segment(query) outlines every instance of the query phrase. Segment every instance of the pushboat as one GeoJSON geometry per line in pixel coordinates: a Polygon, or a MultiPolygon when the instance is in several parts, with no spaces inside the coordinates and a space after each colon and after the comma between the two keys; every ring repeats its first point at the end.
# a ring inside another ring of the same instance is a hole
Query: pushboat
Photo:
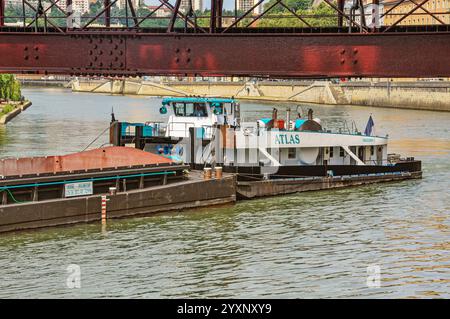
{"type": "Polygon", "coordinates": [[[140,123],[120,122],[113,117],[110,129],[110,143],[117,146],[130,146],[171,159],[177,162],[187,164],[194,170],[203,170],[207,168],[221,167],[224,172],[237,174],[237,197],[246,198],[284,194],[308,190],[324,189],[365,184],[377,182],[422,178],[421,162],[411,157],[403,158],[398,154],[388,153],[389,136],[379,136],[374,134],[374,121],[370,115],[364,132],[357,130],[356,125],[349,126],[344,123],[341,129],[333,131],[324,127],[320,118],[315,117],[312,109],[297,111],[295,115],[288,107],[284,117],[280,117],[278,109],[274,107],[271,117],[263,118],[250,122],[241,121],[240,103],[232,98],[196,97],[171,97],[163,99],[159,112],[166,121],[148,121],[140,123]]]}

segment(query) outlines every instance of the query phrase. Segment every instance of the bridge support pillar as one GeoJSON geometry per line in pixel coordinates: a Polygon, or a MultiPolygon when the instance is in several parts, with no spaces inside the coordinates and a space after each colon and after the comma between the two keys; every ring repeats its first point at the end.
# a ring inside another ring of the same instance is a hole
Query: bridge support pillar
{"type": "MultiPolygon", "coordinates": [[[[338,7],[341,12],[344,12],[345,0],[338,0],[337,5],[338,3],[338,7]]],[[[339,11],[338,13],[338,27],[342,27],[343,25],[343,16],[339,11]]]]}
{"type": "Polygon", "coordinates": [[[110,21],[111,13],[110,0],[104,0],[105,16],[105,25],[106,27],[110,27],[110,21]]]}
{"type": "Polygon", "coordinates": [[[216,28],[221,28],[222,26],[222,20],[223,0],[211,0],[211,13],[210,26],[210,30],[211,34],[216,32],[216,28]]]}
{"type": "Polygon", "coordinates": [[[371,21],[370,26],[372,29],[372,31],[376,32],[380,27],[381,24],[380,19],[379,0],[372,0],[372,5],[371,16],[372,20],[371,21]]]}
{"type": "Polygon", "coordinates": [[[3,26],[4,26],[4,21],[5,21],[4,17],[5,13],[5,1],[7,0],[0,0],[0,27],[3,26]]]}
{"type": "Polygon", "coordinates": [[[67,15],[66,22],[66,26],[68,29],[72,29],[73,27],[73,13],[72,4],[72,0],[67,0],[66,5],[66,11],[67,15]]]}

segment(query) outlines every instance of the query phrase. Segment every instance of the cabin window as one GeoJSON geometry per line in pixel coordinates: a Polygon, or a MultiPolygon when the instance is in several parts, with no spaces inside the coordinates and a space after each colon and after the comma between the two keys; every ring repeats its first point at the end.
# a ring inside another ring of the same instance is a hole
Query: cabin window
{"type": "Polygon", "coordinates": [[[174,114],[177,116],[184,116],[185,113],[184,106],[185,108],[184,103],[174,103],[174,114]]]}
{"type": "Polygon", "coordinates": [[[191,103],[175,102],[177,103],[173,103],[174,108],[174,112],[176,116],[195,117],[206,117],[208,116],[205,103],[191,103]]]}
{"type": "Polygon", "coordinates": [[[334,152],[334,148],[332,147],[330,147],[330,158],[333,158],[334,152]]]}
{"type": "Polygon", "coordinates": [[[370,149],[370,153],[372,157],[374,154],[374,146],[371,146],[370,149]]]}
{"type": "Polygon", "coordinates": [[[345,157],[345,151],[341,146],[340,149],[340,155],[338,156],[342,157],[345,157]]]}
{"type": "Polygon", "coordinates": [[[295,159],[296,157],[296,148],[288,148],[288,159],[295,159]]]}

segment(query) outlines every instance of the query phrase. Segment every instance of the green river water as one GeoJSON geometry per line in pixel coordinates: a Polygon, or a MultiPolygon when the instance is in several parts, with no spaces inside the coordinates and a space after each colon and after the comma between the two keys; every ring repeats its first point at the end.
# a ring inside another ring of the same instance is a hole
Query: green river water
{"type": "MultiPolygon", "coordinates": [[[[0,234],[0,298],[37,298],[134,297],[141,298],[174,297],[309,298],[421,298],[450,297],[450,113],[359,107],[314,105],[315,114],[327,128],[340,128],[343,120],[354,121],[362,131],[370,114],[374,117],[376,131],[379,135],[390,134],[390,151],[423,160],[423,179],[328,191],[311,192],[240,202],[225,207],[206,208],[146,217],[110,220],[105,229],[97,223],[4,234],[0,234]],[[66,282],[68,276],[67,267],[72,264],[79,265],[81,273],[81,288],[68,289],[66,282]],[[368,267],[380,267],[380,287],[368,287],[368,267]]],[[[24,89],[24,95],[33,102],[32,106],[0,130],[0,157],[15,157],[39,155],[52,155],[80,151],[109,125],[111,107],[120,121],[144,121],[159,118],[160,98],[118,96],[78,93],[57,89],[24,89]]],[[[242,117],[247,120],[269,115],[274,104],[242,102],[242,117]]],[[[279,106],[279,115],[284,116],[285,103],[279,106]]],[[[94,146],[108,142],[106,134],[94,146]]]]}

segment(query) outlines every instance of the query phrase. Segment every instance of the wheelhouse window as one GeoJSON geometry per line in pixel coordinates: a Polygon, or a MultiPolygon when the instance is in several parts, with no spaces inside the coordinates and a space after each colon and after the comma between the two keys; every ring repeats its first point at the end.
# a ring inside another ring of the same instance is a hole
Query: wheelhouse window
{"type": "Polygon", "coordinates": [[[334,147],[330,147],[330,158],[333,158],[334,154],[334,147]]]}
{"type": "Polygon", "coordinates": [[[205,103],[190,103],[180,102],[176,102],[174,103],[173,104],[174,109],[174,113],[176,116],[185,117],[207,117],[208,115],[205,103]]]}

